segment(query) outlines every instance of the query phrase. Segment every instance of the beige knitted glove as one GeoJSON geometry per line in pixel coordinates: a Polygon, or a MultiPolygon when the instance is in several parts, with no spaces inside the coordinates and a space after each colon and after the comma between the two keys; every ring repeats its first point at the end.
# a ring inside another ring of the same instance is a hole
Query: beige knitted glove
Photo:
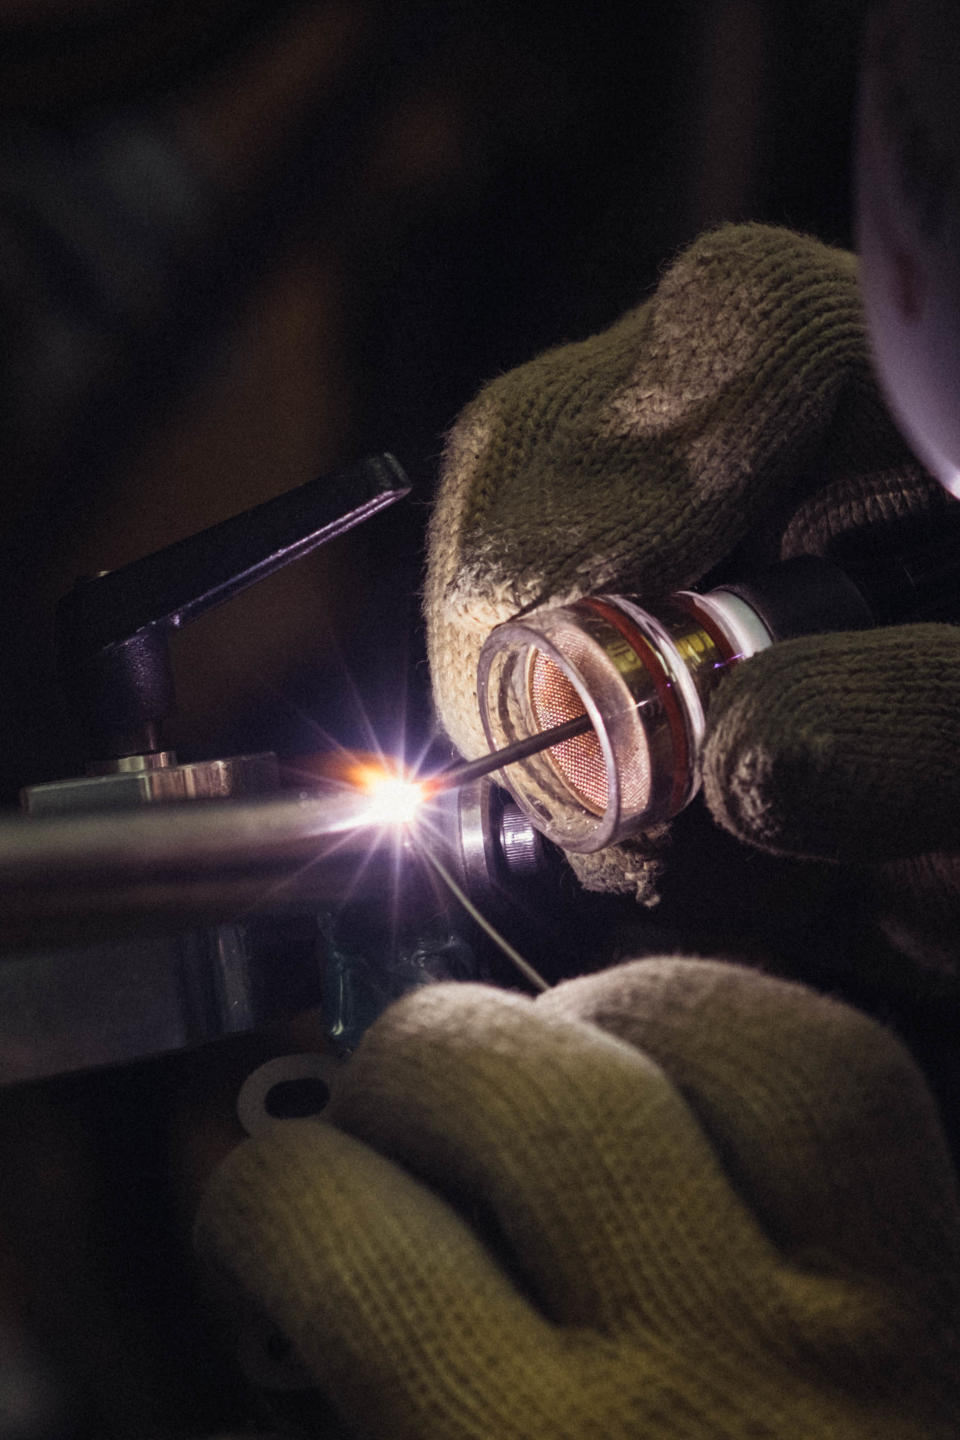
{"type": "Polygon", "coordinates": [[[932,1101],[914,1064],[891,1035],[853,1011],[799,987],[732,966],[676,959],[638,962],[563,985],[534,1001],[473,985],[428,987],[401,1000],[373,1027],[346,1068],[328,1112],[333,1123],[285,1122],[232,1154],[209,1188],[198,1224],[199,1243],[280,1325],[339,1412],[367,1440],[770,1440],[952,1440],[960,1433],[960,1211],[956,1186],[932,1101]]]}
{"type": "MultiPolygon", "coordinates": [[[[440,721],[468,757],[485,750],[475,693],[477,656],[490,628],[526,607],[564,601],[604,589],[651,595],[689,584],[733,552],[743,556],[743,568],[799,553],[826,553],[845,532],[919,513],[936,518],[957,506],[910,458],[878,398],[868,359],[853,256],[783,230],[748,225],[721,229],[702,238],[665,273],[653,298],[598,337],[550,352],[488,386],[462,416],[450,436],[431,530],[426,611],[433,683],[440,721]]],[[[856,636],[794,640],[743,665],[718,688],[704,762],[704,793],[715,818],[742,838],[776,852],[845,860],[896,861],[939,847],[960,848],[960,631],[942,626],[914,626],[856,636]]],[[[594,855],[570,857],[586,885],[654,897],[659,833],[594,855]]],[[[954,860],[922,862],[937,893],[951,892],[954,860]]],[[[906,891],[910,877],[901,865],[895,872],[906,891]]]]}

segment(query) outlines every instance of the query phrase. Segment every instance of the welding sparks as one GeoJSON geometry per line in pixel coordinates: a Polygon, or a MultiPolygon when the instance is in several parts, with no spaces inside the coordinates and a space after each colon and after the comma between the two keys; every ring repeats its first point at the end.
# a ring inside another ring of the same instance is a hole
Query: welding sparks
{"type": "MultiPolygon", "coordinates": [[[[378,763],[355,764],[350,771],[351,781],[366,797],[361,822],[396,827],[410,826],[421,817],[421,807],[435,796],[439,788],[436,777],[418,781],[378,763]]],[[[448,869],[433,852],[426,834],[421,831],[418,836],[420,853],[475,922],[517,967],[535,990],[547,990],[547,984],[538,973],[482,914],[452,877],[448,869]]]]}
{"type": "Polygon", "coordinates": [[[499,769],[586,733],[591,727],[591,719],[583,713],[545,731],[527,736],[501,749],[469,762],[462,762],[421,780],[414,778],[417,770],[409,770],[396,761],[387,761],[382,756],[343,751],[311,758],[308,767],[315,775],[339,782],[365,798],[355,820],[356,824],[386,827],[409,826],[420,817],[421,806],[443,792],[459,788],[499,769]]]}
{"type": "Polygon", "coordinates": [[[427,795],[425,785],[378,765],[358,765],[352,776],[353,782],[366,798],[361,812],[362,822],[384,826],[404,826],[414,822],[427,795]]]}
{"type": "MultiPolygon", "coordinates": [[[[472,762],[417,779],[417,768],[374,752],[338,751],[298,759],[298,775],[336,786],[342,798],[352,797],[336,828],[341,831],[369,826],[377,832],[371,842],[371,855],[391,831],[400,844],[394,851],[398,867],[395,873],[394,904],[398,909],[401,884],[400,856],[406,865],[413,856],[429,866],[468,914],[524,976],[533,989],[546,990],[546,982],[477,908],[441,861],[434,848],[442,850],[450,841],[431,816],[432,802],[441,792],[456,788],[497,765],[511,762],[516,746],[480,762],[472,762]]],[[[564,733],[536,737],[540,749],[563,738],[572,723],[582,732],[584,716],[560,728],[564,733]]],[[[522,747],[525,755],[531,748],[529,740],[522,747]]]]}
{"type": "Polygon", "coordinates": [[[398,760],[377,753],[341,750],[299,757],[290,764],[290,772],[300,780],[339,793],[348,809],[344,812],[345,826],[372,826],[382,829],[401,828],[412,824],[418,817],[422,806],[431,796],[429,781],[416,778],[416,771],[398,760]]]}

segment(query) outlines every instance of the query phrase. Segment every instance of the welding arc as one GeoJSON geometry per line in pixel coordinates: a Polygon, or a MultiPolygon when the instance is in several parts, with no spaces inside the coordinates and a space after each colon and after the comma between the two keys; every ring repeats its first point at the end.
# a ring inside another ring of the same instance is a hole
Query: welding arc
{"type": "Polygon", "coordinates": [[[591,728],[592,722],[587,714],[582,714],[546,730],[535,733],[508,746],[472,761],[458,765],[432,779],[430,783],[431,793],[438,793],[459,787],[500,769],[587,732],[591,728]]]}

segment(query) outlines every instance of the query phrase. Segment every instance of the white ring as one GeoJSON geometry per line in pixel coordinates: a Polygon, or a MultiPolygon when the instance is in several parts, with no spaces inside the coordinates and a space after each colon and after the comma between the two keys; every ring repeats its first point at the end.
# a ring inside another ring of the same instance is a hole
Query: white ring
{"type": "Polygon", "coordinates": [[[239,1092],[236,1108],[238,1118],[247,1135],[254,1136],[263,1134],[277,1122],[278,1118],[269,1112],[266,1102],[271,1091],[279,1084],[307,1079],[318,1079],[329,1091],[339,1064],[332,1056],[305,1052],[276,1057],[262,1064],[247,1077],[239,1092]]]}

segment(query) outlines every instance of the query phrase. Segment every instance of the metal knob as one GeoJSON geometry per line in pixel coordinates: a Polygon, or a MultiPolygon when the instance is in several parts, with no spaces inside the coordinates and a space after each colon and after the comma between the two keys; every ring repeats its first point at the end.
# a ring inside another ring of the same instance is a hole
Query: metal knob
{"type": "Polygon", "coordinates": [[[504,803],[500,824],[501,855],[507,873],[517,879],[541,874],[544,863],[544,841],[542,835],[516,803],[511,800],[504,803]]]}

